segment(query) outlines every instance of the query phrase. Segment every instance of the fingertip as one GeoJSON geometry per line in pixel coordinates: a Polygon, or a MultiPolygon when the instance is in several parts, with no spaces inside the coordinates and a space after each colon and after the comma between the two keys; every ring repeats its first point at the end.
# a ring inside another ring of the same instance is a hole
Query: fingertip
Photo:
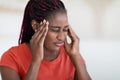
{"type": "Polygon", "coordinates": [[[42,25],[42,21],[41,20],[40,25],[42,25]]]}
{"type": "Polygon", "coordinates": [[[46,25],[46,29],[48,29],[49,22],[47,20],[46,25]]]}
{"type": "Polygon", "coordinates": [[[43,22],[44,23],[47,21],[44,19],[43,22]]]}
{"type": "Polygon", "coordinates": [[[37,29],[33,30],[36,32],[37,32],[37,29]]]}
{"type": "Polygon", "coordinates": [[[49,25],[49,22],[47,20],[46,24],[49,25]]]}

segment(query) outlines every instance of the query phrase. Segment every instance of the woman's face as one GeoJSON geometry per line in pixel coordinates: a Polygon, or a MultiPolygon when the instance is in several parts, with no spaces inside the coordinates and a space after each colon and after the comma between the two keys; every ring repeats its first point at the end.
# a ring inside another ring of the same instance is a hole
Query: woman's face
{"type": "Polygon", "coordinates": [[[49,16],[47,20],[49,21],[49,29],[47,34],[46,37],[44,45],[45,49],[53,51],[55,51],[59,50],[59,49],[63,44],[64,46],[64,41],[67,36],[69,26],[68,22],[68,18],[66,13],[59,12],[54,15],[49,16]]]}

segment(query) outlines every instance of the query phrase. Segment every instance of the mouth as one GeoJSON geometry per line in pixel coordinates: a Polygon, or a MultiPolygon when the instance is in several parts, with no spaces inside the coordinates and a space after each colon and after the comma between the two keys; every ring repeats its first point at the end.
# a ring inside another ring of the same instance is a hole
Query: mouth
{"type": "Polygon", "coordinates": [[[55,42],[55,45],[59,47],[60,47],[65,44],[64,43],[63,41],[57,41],[59,42],[55,42]]]}

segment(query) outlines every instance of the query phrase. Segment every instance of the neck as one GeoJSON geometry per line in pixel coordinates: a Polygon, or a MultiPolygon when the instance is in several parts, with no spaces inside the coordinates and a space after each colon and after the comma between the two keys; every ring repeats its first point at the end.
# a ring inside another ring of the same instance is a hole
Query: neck
{"type": "Polygon", "coordinates": [[[44,60],[52,61],[53,60],[57,58],[59,54],[60,50],[56,51],[49,50],[48,48],[44,47],[44,60]]]}

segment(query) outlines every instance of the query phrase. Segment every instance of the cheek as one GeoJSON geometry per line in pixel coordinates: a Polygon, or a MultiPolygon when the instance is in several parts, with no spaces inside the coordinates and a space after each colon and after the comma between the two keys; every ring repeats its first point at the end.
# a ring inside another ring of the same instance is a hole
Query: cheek
{"type": "Polygon", "coordinates": [[[68,33],[66,33],[68,32],[64,33],[65,39],[67,37],[68,33]]]}
{"type": "Polygon", "coordinates": [[[48,32],[46,36],[46,41],[50,42],[49,41],[51,42],[52,39],[52,41],[55,40],[56,36],[56,34],[49,31],[48,32]]]}

